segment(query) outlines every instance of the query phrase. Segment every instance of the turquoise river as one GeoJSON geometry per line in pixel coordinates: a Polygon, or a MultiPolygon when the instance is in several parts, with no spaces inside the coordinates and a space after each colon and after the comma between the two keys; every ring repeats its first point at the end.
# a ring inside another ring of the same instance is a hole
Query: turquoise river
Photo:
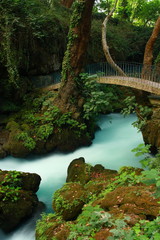
{"type": "MultiPolygon", "coordinates": [[[[55,153],[39,156],[32,156],[26,159],[22,159],[14,158],[10,156],[0,161],[0,169],[5,170],[16,170],[20,171],[36,173],[40,175],[42,179],[39,190],[37,193],[39,200],[45,203],[47,212],[53,212],[52,207],[51,209],[52,196],[55,190],[61,187],[65,183],[67,168],[70,162],[75,158],[84,157],[86,161],[91,164],[101,164],[107,168],[112,169],[118,170],[122,166],[131,166],[140,167],[139,159],[135,157],[131,150],[137,146],[138,144],[143,143],[142,135],[131,125],[136,119],[135,115],[131,115],[125,118],[119,114],[111,114],[109,115],[104,115],[100,117],[98,124],[102,130],[97,131],[92,145],[88,147],[83,147],[71,153],[65,154],[59,153],[55,153]]],[[[12,233],[6,234],[0,232],[0,240],[35,240],[35,222],[40,215],[41,211],[40,209],[36,214],[18,229],[12,233]]]]}

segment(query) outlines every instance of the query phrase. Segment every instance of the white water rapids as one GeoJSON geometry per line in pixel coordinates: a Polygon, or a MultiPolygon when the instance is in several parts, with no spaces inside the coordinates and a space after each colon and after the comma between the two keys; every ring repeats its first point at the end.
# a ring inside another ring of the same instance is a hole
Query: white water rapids
{"type": "MultiPolygon", "coordinates": [[[[106,168],[118,170],[122,166],[131,166],[140,167],[139,160],[133,155],[135,154],[130,151],[138,145],[138,144],[143,143],[142,135],[131,125],[136,119],[135,115],[131,115],[125,118],[119,114],[102,115],[98,123],[101,129],[102,130],[97,131],[92,145],[88,147],[84,147],[80,148],[72,153],[65,154],[59,153],[55,153],[39,156],[32,156],[27,159],[22,159],[14,158],[10,156],[0,161],[0,169],[5,170],[16,170],[20,171],[36,173],[40,175],[42,179],[39,190],[37,193],[39,200],[45,203],[47,212],[51,212],[53,211],[51,207],[52,200],[52,196],[54,191],[59,188],[65,183],[67,168],[70,162],[75,158],[84,157],[87,163],[94,164],[101,164],[106,168]]],[[[5,234],[0,231],[0,240],[35,240],[34,233],[36,218],[40,216],[38,212],[34,217],[27,221],[25,224],[15,231],[9,234],[5,234]]]]}

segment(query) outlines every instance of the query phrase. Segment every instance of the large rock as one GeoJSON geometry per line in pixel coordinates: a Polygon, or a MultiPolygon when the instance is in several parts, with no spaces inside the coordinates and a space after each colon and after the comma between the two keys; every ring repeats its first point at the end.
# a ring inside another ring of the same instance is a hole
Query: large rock
{"type": "Polygon", "coordinates": [[[156,218],[159,214],[160,208],[160,203],[159,205],[160,198],[155,198],[153,194],[154,194],[155,190],[155,186],[151,185],[150,186],[142,185],[141,186],[137,186],[119,187],[107,194],[102,199],[95,201],[93,205],[97,205],[97,204],[109,213],[114,215],[117,217],[124,216],[128,216],[131,218],[128,221],[130,225],[133,225],[141,219],[152,220],[156,218]]]}
{"type": "Polygon", "coordinates": [[[159,99],[159,104],[153,105],[152,106],[152,114],[151,118],[150,118],[142,129],[142,133],[144,141],[147,144],[151,144],[151,149],[154,153],[155,152],[160,148],[160,101],[159,99]]]}
{"type": "Polygon", "coordinates": [[[67,177],[66,182],[80,182],[81,184],[85,184],[87,182],[91,179],[91,169],[94,168],[90,165],[85,163],[85,161],[83,157],[79,157],[81,158],[74,159],[70,164],[67,171],[67,177]]]}
{"type": "Polygon", "coordinates": [[[63,187],[55,192],[52,204],[54,211],[59,215],[65,220],[74,220],[80,213],[85,202],[86,198],[85,199],[86,194],[84,188],[81,184],[77,183],[66,183],[63,187]]]}
{"type": "Polygon", "coordinates": [[[24,173],[15,171],[4,171],[0,170],[0,228],[3,230],[7,232],[12,230],[16,227],[24,220],[32,215],[38,205],[38,199],[35,193],[38,190],[40,182],[41,179],[39,175],[32,173],[33,174],[28,173],[24,173]]]}
{"type": "Polygon", "coordinates": [[[46,152],[49,152],[55,150],[55,149],[64,152],[70,152],[75,150],[79,147],[82,146],[86,146],[91,144],[91,139],[88,135],[84,133],[84,134],[80,136],[75,132],[74,133],[73,129],[66,128],[62,128],[61,131],[58,131],[51,136],[50,136],[45,145],[46,152]]]}
{"type": "Polygon", "coordinates": [[[117,176],[117,171],[115,170],[105,169],[101,164],[97,164],[94,166],[89,165],[91,164],[85,163],[85,159],[83,157],[79,157],[81,158],[74,159],[70,164],[67,171],[67,177],[66,182],[80,182],[81,184],[85,184],[90,181],[94,181],[98,180],[98,181],[110,179],[110,178],[115,176],[116,174],[117,176]]]}
{"type": "Polygon", "coordinates": [[[68,225],[62,218],[58,217],[54,214],[51,214],[47,215],[43,215],[41,220],[38,220],[36,227],[36,234],[35,236],[37,240],[39,239],[52,240],[54,239],[59,240],[65,240],[68,238],[69,234],[69,227],[68,225]],[[42,230],[43,228],[43,232],[42,230]]]}
{"type": "Polygon", "coordinates": [[[7,152],[5,150],[3,146],[8,140],[9,136],[9,131],[2,129],[4,128],[1,129],[0,127],[0,158],[3,158],[7,156],[7,152]]]}

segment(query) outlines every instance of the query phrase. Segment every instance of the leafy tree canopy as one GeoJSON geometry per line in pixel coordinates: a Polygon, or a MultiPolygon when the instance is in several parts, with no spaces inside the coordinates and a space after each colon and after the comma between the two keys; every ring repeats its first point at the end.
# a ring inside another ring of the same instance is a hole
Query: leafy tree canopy
{"type": "MultiPolygon", "coordinates": [[[[118,3],[117,8],[114,14],[114,17],[119,19],[121,20],[125,20],[133,23],[137,25],[153,25],[160,14],[160,0],[119,0],[118,3]]],[[[97,0],[94,8],[95,12],[102,12],[109,13],[114,4],[115,0],[97,0]]]]}

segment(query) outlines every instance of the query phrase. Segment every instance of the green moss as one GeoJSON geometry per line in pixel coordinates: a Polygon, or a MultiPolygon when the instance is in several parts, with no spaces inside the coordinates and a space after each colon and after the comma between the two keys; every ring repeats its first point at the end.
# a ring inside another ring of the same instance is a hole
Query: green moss
{"type": "Polygon", "coordinates": [[[12,131],[16,130],[14,129],[19,129],[19,127],[20,127],[18,123],[12,120],[13,121],[8,122],[6,126],[6,129],[12,131]]]}
{"type": "Polygon", "coordinates": [[[42,214],[42,218],[37,221],[36,228],[36,239],[41,240],[58,240],[67,239],[69,229],[61,217],[59,217],[55,214],[51,214],[52,213],[48,214],[42,214]]]}
{"type": "Polygon", "coordinates": [[[78,183],[66,183],[63,187],[55,192],[53,196],[53,203],[52,203],[54,211],[59,215],[63,216],[63,220],[64,219],[68,220],[73,219],[78,215],[82,208],[85,202],[85,198],[86,194],[82,185],[78,183]]]}
{"type": "Polygon", "coordinates": [[[67,50],[66,50],[62,65],[62,79],[64,82],[67,81],[67,73],[70,72],[70,74],[74,74],[75,73],[71,72],[72,68],[71,67],[71,50],[74,42],[77,38],[77,34],[75,34],[74,29],[75,28],[76,28],[80,21],[82,13],[83,13],[84,5],[85,4],[84,1],[75,1],[73,5],[73,10],[74,8],[72,15],[70,23],[70,26],[68,35],[68,39],[67,50]]]}

